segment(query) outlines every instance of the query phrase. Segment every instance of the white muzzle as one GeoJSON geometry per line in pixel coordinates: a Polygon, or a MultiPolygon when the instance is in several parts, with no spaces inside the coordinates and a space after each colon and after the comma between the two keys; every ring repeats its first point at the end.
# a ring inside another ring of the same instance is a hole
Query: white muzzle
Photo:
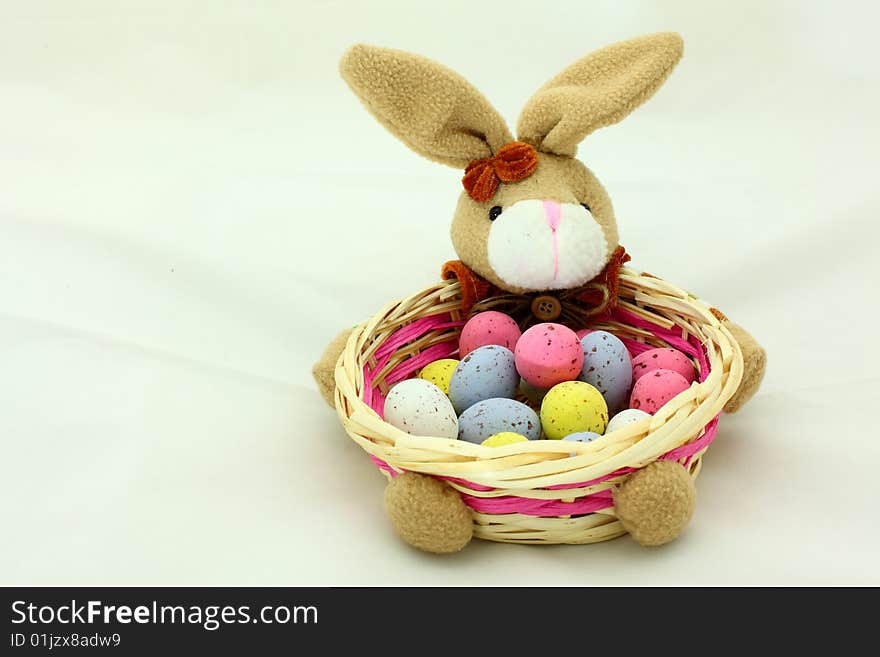
{"type": "Polygon", "coordinates": [[[581,205],[544,200],[524,200],[505,208],[491,226],[488,242],[488,257],[490,266],[506,286],[535,291],[573,288],[585,284],[601,272],[606,263],[608,246],[602,229],[587,209],[581,205]]]}

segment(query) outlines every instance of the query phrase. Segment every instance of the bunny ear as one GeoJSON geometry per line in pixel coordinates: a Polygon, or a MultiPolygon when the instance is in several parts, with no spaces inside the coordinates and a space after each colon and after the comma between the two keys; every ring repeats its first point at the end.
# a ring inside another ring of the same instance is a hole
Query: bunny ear
{"type": "Polygon", "coordinates": [[[401,51],[357,44],[347,51],[340,63],[340,71],[343,78],[368,109],[386,128],[414,151],[432,160],[459,168],[465,168],[471,161],[491,156],[504,145],[512,141],[512,136],[503,119],[482,94],[457,73],[427,58],[401,51]]]}
{"type": "Polygon", "coordinates": [[[653,95],[665,80],[682,56],[683,42],[678,34],[669,32],[653,34],[617,43],[594,52],[578,60],[544,85],[528,102],[520,115],[517,126],[519,139],[535,146],[537,150],[563,155],[573,156],[580,141],[594,130],[618,122],[653,95]]]}

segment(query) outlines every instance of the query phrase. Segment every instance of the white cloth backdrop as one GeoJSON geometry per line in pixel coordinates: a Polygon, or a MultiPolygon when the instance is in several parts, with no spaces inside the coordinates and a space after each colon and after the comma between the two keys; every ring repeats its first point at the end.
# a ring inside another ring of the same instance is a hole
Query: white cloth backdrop
{"type": "Polygon", "coordinates": [[[0,519],[1,583],[286,584],[763,584],[880,583],[878,376],[877,320],[880,75],[875,30],[880,14],[873,3],[677,2],[549,2],[539,13],[534,2],[126,2],[3,2],[0,6],[0,519]],[[313,388],[309,367],[335,332],[366,318],[383,303],[429,284],[452,252],[447,233],[462,174],[412,155],[368,116],[337,76],[336,63],[347,44],[362,41],[419,51],[460,70],[487,94],[512,124],[528,95],[570,61],[606,43],[660,29],[678,29],[687,41],[685,59],[658,95],[629,118],[588,138],[579,152],[609,189],[633,265],[663,276],[710,300],[753,332],[769,350],[769,369],[760,395],[737,416],[725,417],[698,482],[698,510],[684,537],[664,549],[644,550],[627,538],[595,546],[523,547],[477,542],[455,557],[428,557],[400,543],[382,515],[383,481],[313,388]]]}

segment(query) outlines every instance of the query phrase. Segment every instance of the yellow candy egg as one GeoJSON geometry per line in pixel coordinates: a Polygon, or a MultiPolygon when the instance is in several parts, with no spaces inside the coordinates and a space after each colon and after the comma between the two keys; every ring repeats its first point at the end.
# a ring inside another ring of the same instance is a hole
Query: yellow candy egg
{"type": "Polygon", "coordinates": [[[540,418],[545,436],[549,439],[561,439],[572,433],[589,431],[601,434],[605,431],[609,418],[607,405],[601,393],[590,384],[580,381],[567,381],[556,385],[547,392],[541,404],[540,418]]]}
{"type": "Polygon", "coordinates": [[[442,359],[434,361],[423,367],[418,376],[420,378],[433,383],[448,395],[450,382],[452,375],[460,361],[455,359],[442,359]]]}
{"type": "Polygon", "coordinates": [[[484,446],[496,447],[521,442],[527,442],[528,438],[520,434],[513,432],[502,432],[492,435],[481,443],[484,446]]]}

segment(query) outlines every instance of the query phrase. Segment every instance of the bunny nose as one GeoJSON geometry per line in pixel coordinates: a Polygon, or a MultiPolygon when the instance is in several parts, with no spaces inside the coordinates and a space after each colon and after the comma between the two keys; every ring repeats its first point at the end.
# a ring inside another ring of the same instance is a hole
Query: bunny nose
{"type": "Polygon", "coordinates": [[[546,220],[551,230],[555,233],[561,221],[561,205],[559,202],[548,200],[543,200],[543,207],[546,220]]]}

